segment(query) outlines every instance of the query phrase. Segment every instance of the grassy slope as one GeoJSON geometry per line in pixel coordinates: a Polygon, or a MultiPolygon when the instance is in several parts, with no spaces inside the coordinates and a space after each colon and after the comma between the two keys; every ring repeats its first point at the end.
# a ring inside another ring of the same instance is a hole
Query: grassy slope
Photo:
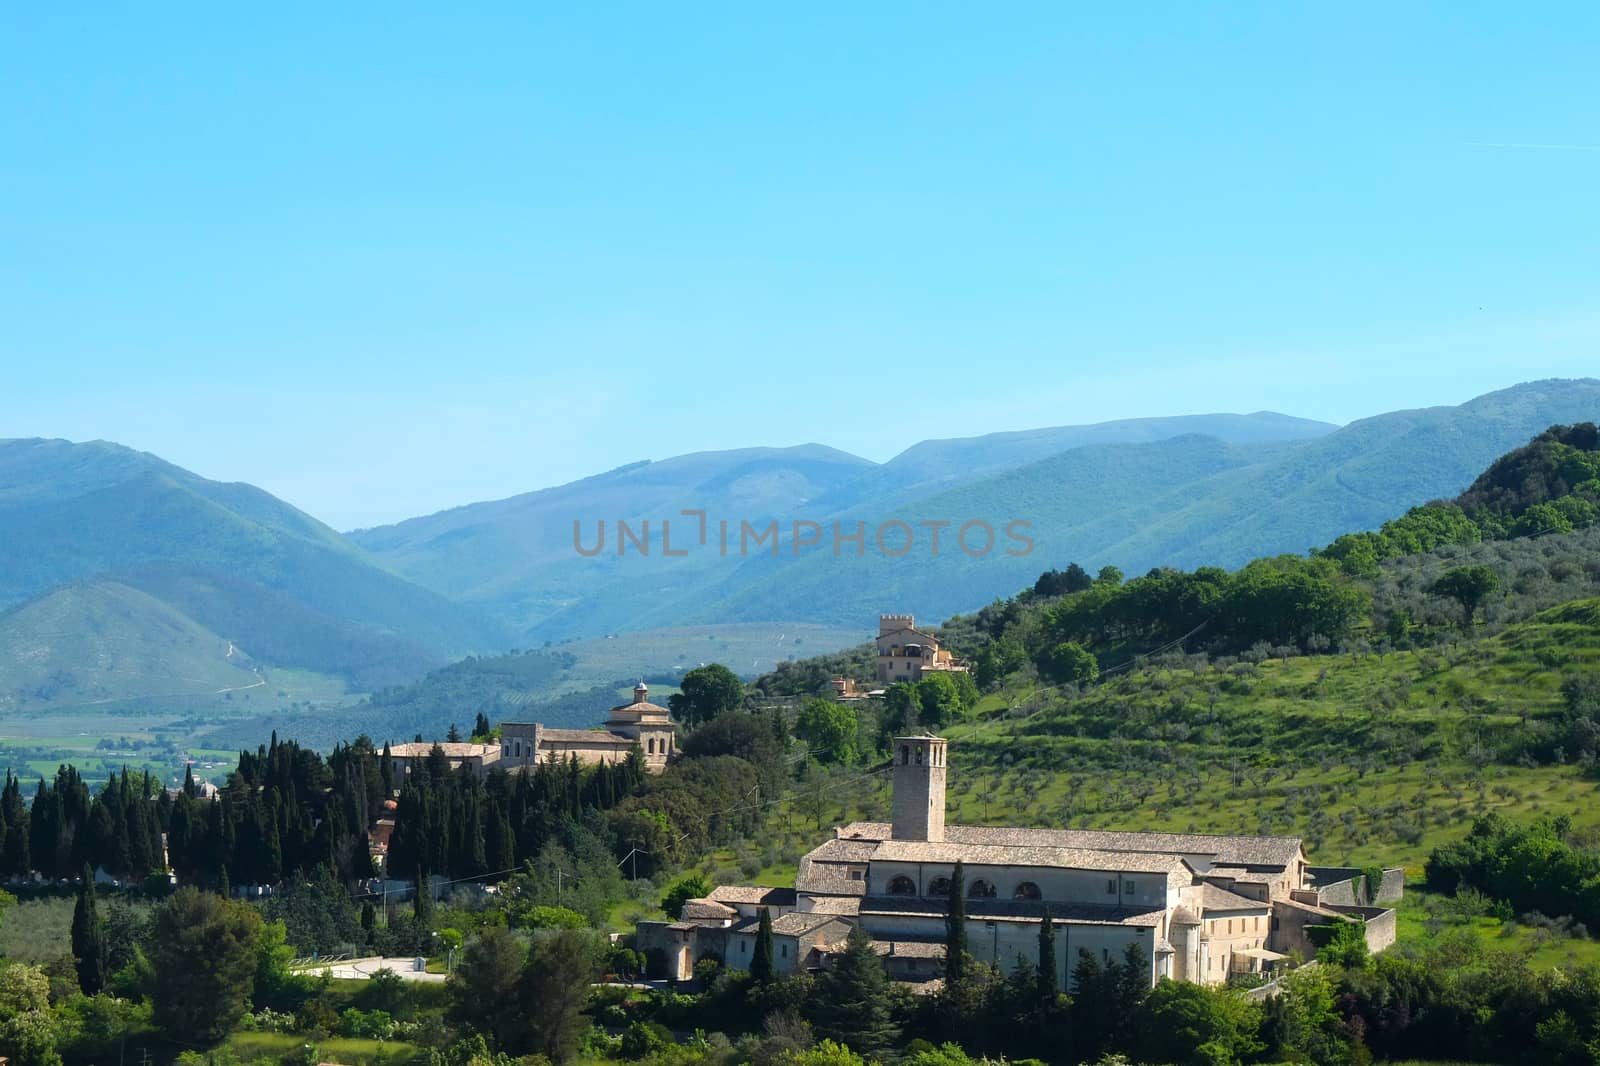
{"type": "Polygon", "coordinates": [[[196,696],[263,684],[247,655],[236,649],[230,657],[230,642],[146,593],[113,581],[94,581],[65,587],[0,617],[0,712],[30,711],[104,703],[139,694],[154,696],[196,696]]]}

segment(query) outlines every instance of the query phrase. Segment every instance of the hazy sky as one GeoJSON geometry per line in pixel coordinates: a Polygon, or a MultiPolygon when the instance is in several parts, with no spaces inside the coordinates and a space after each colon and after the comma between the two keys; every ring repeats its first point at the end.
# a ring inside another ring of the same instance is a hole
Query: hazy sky
{"type": "Polygon", "coordinates": [[[1594,66],[1600,7],[1590,4],[1087,5],[645,5],[475,5],[3,5],[0,13],[0,435],[116,439],[215,478],[252,481],[344,529],[558,483],[633,460],[712,448],[819,441],[881,460],[919,439],[1142,415],[1270,409],[1340,422],[1394,408],[1454,402],[1529,378],[1600,373],[1600,81],[1594,66]]]}

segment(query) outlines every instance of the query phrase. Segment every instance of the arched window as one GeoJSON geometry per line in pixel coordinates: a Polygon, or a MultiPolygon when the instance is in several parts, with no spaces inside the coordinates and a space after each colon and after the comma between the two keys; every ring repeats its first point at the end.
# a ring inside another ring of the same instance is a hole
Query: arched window
{"type": "Polygon", "coordinates": [[[647,752],[650,754],[654,754],[656,749],[656,742],[653,737],[647,739],[647,752]]]}
{"type": "Polygon", "coordinates": [[[995,886],[986,880],[978,879],[973,882],[968,891],[968,898],[978,899],[995,898],[997,894],[995,886]]]}
{"type": "Polygon", "coordinates": [[[936,877],[928,885],[927,893],[928,897],[943,898],[948,897],[951,884],[950,879],[946,877],[936,877]]]}
{"type": "Polygon", "coordinates": [[[1037,901],[1043,897],[1037,884],[1030,881],[1024,881],[1017,885],[1014,891],[1013,898],[1019,900],[1037,901]]]}
{"type": "Polygon", "coordinates": [[[895,877],[889,882],[887,890],[890,895],[901,896],[916,895],[916,885],[908,876],[901,875],[895,877]]]}
{"type": "Polygon", "coordinates": [[[910,760],[910,751],[908,745],[902,745],[901,752],[901,765],[908,765],[910,760]]]}

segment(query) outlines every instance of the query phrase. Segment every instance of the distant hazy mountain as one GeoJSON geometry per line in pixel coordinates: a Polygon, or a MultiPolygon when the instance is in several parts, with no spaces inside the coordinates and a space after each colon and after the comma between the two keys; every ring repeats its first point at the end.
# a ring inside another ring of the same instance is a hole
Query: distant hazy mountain
{"type": "Polygon", "coordinates": [[[1310,439],[1328,434],[1339,427],[1331,424],[1266,411],[1247,415],[1219,414],[1120,420],[1096,424],[996,433],[975,437],[923,441],[816,501],[824,513],[849,510],[865,503],[878,507],[915,499],[1083,447],[1098,445],[1158,442],[1191,435],[1207,436],[1231,444],[1257,444],[1310,439]]]}
{"type": "Polygon", "coordinates": [[[1554,424],[1600,419],[1600,380],[1534,382],[1486,395],[1462,405],[1396,412],[1359,421],[1313,440],[1249,448],[1193,436],[1155,443],[1081,448],[900,507],[895,514],[909,521],[931,516],[1030,520],[1037,547],[1027,557],[973,559],[957,551],[892,559],[870,552],[863,558],[812,555],[797,561],[750,560],[707,596],[699,613],[677,605],[684,621],[742,621],[772,615],[783,618],[810,604],[810,622],[842,622],[890,606],[935,618],[965,611],[1030,584],[1040,571],[1075,561],[1092,569],[1111,563],[1132,574],[1157,566],[1240,565],[1252,558],[1322,546],[1344,532],[1373,528],[1415,505],[1459,493],[1494,459],[1554,424]]]}
{"type": "MultiPolygon", "coordinates": [[[[605,522],[614,539],[614,522],[625,519],[637,531],[647,519],[659,545],[662,518],[676,518],[681,509],[696,508],[718,515],[758,520],[793,513],[874,466],[869,461],[820,445],[688,454],[663,461],[636,463],[563,486],[492,502],[478,503],[384,527],[354,532],[349,538],[397,572],[429,588],[491,612],[523,632],[542,636],[597,635],[613,629],[639,629],[627,617],[654,602],[703,589],[716,573],[728,570],[727,561],[702,551],[685,558],[617,558],[612,549],[591,560],[574,551],[574,521],[582,523],[585,543],[592,545],[597,522],[605,522]],[[584,615],[569,627],[547,624],[572,608],[584,615]]],[[[687,519],[675,523],[675,549],[691,529],[687,519]]]]}
{"type": "Polygon", "coordinates": [[[217,694],[258,684],[251,659],[242,652],[230,655],[229,642],[154,597],[108,579],[68,585],[0,616],[0,714],[111,702],[137,696],[168,698],[217,694]]]}
{"type": "Polygon", "coordinates": [[[109,699],[158,694],[161,678],[187,678],[182,690],[229,687],[214,682],[237,675],[239,661],[305,669],[343,678],[359,690],[414,677],[433,666],[471,652],[505,649],[511,641],[500,624],[388,572],[333,530],[251,485],[214,483],[150,455],[105,442],[78,444],[57,440],[0,440],[0,694],[39,689],[32,679],[43,663],[53,664],[45,688],[109,699]],[[161,633],[170,634],[164,654],[149,642],[161,633]],[[32,649],[28,658],[18,655],[19,641],[32,649]],[[149,672],[133,668],[134,661],[147,661],[149,672]]]}
{"type": "MultiPolygon", "coordinates": [[[[351,534],[352,539],[398,572],[432,589],[485,609],[537,640],[679,625],[691,614],[701,621],[717,620],[716,592],[738,574],[759,575],[779,565],[762,558],[742,568],[736,547],[726,558],[714,547],[667,559],[660,550],[661,519],[673,521],[673,547],[682,548],[691,523],[677,517],[682,508],[702,509],[712,523],[726,517],[735,532],[742,521],[883,517],[898,507],[1056,455],[1107,444],[1159,440],[1200,432],[1247,450],[1314,438],[1335,429],[1327,424],[1266,412],[1132,420],[923,442],[881,465],[816,445],[694,454],[660,462],[636,464],[567,485],[351,534]],[[614,524],[622,518],[635,530],[648,518],[655,547],[650,557],[615,553],[614,524]],[[586,559],[573,550],[573,521],[580,521],[588,547],[601,520],[614,532],[605,552],[586,559]]],[[[804,620],[825,615],[837,623],[861,625],[829,604],[810,600],[799,615],[741,615],[741,620],[804,620]]],[[[861,591],[840,586],[820,592],[824,600],[841,601],[861,591]]]]}

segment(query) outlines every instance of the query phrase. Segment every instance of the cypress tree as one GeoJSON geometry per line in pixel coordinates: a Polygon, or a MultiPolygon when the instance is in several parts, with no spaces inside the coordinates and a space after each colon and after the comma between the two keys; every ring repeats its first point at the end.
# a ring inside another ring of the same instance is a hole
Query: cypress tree
{"type": "Polygon", "coordinates": [[[98,912],[92,871],[85,865],[71,927],[71,948],[76,960],[76,968],[80,986],[84,994],[92,996],[100,992],[105,986],[108,966],[107,947],[98,912]]]}
{"type": "Polygon", "coordinates": [[[0,819],[4,825],[4,841],[0,848],[0,863],[6,872],[18,876],[26,875],[32,868],[30,841],[29,813],[21,795],[20,781],[12,777],[8,769],[6,782],[0,802],[0,819]]]}
{"type": "Polygon", "coordinates": [[[1059,982],[1057,974],[1056,948],[1053,923],[1047,907],[1039,931],[1038,968],[1037,975],[1039,999],[1042,1005],[1048,1008],[1055,1004],[1059,996],[1059,982]]]}
{"type": "Polygon", "coordinates": [[[390,744],[386,741],[379,762],[379,777],[383,799],[393,798],[394,792],[392,753],[390,744]]]}
{"type": "Polygon", "coordinates": [[[434,909],[434,904],[429,877],[425,865],[418,870],[414,902],[414,918],[420,930],[426,931],[431,929],[434,909]]]}
{"type": "Polygon", "coordinates": [[[952,872],[949,884],[946,919],[945,981],[947,988],[963,983],[968,976],[970,959],[967,948],[967,938],[964,875],[964,864],[958,859],[952,872]]]}
{"type": "Polygon", "coordinates": [[[191,799],[195,799],[198,795],[197,786],[192,773],[192,765],[186,765],[185,778],[182,790],[184,795],[191,799]]]}
{"type": "Polygon", "coordinates": [[[750,966],[750,972],[754,980],[763,984],[774,976],[773,927],[769,908],[761,907],[759,914],[759,921],[756,942],[750,966]]]}

